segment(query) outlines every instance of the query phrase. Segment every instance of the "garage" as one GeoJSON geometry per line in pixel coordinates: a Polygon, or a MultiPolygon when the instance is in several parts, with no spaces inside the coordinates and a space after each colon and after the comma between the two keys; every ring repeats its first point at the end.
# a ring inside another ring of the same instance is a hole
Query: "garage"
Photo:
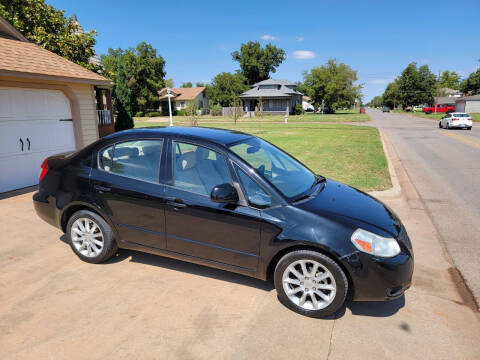
{"type": "Polygon", "coordinates": [[[0,176],[0,193],[19,189],[37,184],[41,163],[46,157],[59,153],[79,149],[93,142],[98,138],[114,131],[114,120],[112,115],[111,88],[112,82],[100,75],[40,47],[29,41],[0,15],[0,176]]]}
{"type": "Polygon", "coordinates": [[[60,90],[14,88],[2,87],[0,91],[0,166],[2,173],[0,180],[0,193],[37,184],[40,166],[44,158],[56,153],[75,150],[75,143],[70,103],[64,94],[60,90]]]}

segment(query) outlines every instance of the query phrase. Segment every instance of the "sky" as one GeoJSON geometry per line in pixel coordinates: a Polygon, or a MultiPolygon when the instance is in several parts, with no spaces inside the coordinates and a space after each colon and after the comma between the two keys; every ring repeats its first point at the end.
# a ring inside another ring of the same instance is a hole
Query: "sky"
{"type": "Polygon", "coordinates": [[[273,1],[261,0],[225,1],[95,0],[46,0],[54,7],[65,10],[67,16],[76,15],[84,30],[98,30],[96,49],[98,55],[108,52],[108,48],[130,48],[143,41],[149,42],[166,61],[166,78],[173,78],[176,87],[187,81],[208,82],[219,72],[233,72],[240,67],[232,60],[231,53],[250,40],[264,44],[271,43],[285,50],[287,58],[270,77],[301,82],[304,71],[323,64],[331,57],[345,63],[358,72],[358,82],[363,85],[364,102],[369,101],[374,96],[382,94],[385,88],[410,62],[415,61],[420,65],[427,64],[434,73],[445,70],[456,71],[464,78],[480,66],[480,0],[436,1],[379,1],[359,0],[273,1]]]}

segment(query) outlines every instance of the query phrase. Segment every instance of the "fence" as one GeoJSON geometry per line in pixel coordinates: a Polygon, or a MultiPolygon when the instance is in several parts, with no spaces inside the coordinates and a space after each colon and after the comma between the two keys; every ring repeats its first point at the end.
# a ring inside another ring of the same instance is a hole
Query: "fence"
{"type": "Polygon", "coordinates": [[[239,116],[243,116],[244,113],[242,107],[223,107],[222,110],[222,116],[233,116],[235,110],[238,115],[239,116]]]}

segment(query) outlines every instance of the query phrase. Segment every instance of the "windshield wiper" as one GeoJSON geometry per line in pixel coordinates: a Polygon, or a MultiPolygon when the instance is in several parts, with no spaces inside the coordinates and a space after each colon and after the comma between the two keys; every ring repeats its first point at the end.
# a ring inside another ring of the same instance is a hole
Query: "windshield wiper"
{"type": "Polygon", "coordinates": [[[311,189],[316,185],[318,184],[326,181],[326,178],[322,176],[318,175],[315,175],[315,179],[311,187],[311,189]]]}

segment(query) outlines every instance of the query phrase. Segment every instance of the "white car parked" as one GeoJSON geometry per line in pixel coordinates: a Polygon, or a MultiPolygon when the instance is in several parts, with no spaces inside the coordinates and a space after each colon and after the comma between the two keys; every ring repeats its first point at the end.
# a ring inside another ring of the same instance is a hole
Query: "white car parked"
{"type": "Polygon", "coordinates": [[[456,113],[451,113],[447,114],[442,118],[440,119],[439,126],[441,128],[449,129],[452,128],[465,128],[471,131],[472,125],[472,118],[469,114],[465,113],[460,113],[454,112],[456,113]]]}

